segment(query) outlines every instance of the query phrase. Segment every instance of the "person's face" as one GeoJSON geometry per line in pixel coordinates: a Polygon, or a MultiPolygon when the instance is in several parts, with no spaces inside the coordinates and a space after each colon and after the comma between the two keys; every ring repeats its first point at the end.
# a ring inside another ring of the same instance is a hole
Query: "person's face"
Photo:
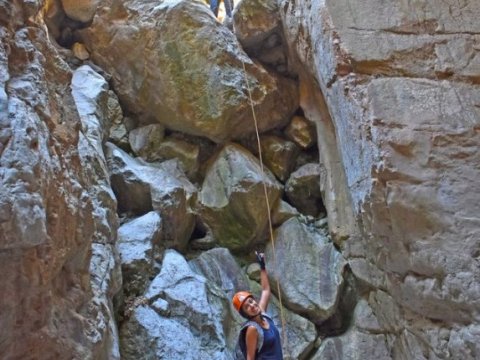
{"type": "Polygon", "coordinates": [[[258,315],[261,311],[260,307],[256,301],[253,297],[249,297],[242,305],[242,310],[245,314],[249,316],[253,316],[258,315]]]}

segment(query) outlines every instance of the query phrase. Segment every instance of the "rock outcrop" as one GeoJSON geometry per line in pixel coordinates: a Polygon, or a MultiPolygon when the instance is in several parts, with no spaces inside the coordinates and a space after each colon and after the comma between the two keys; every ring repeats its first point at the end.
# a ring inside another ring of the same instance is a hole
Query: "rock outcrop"
{"type": "MultiPolygon", "coordinates": [[[[480,59],[477,47],[480,9],[475,1],[465,1],[457,4],[433,1],[410,3],[373,1],[359,2],[341,1],[322,1],[282,2],[284,27],[290,49],[296,58],[301,80],[301,104],[306,117],[317,122],[321,161],[326,168],[325,201],[331,229],[351,266],[353,273],[374,288],[384,289],[391,297],[378,301],[373,313],[391,317],[387,310],[391,301],[402,309],[402,317],[410,320],[391,336],[395,339],[395,358],[410,358],[411,343],[423,344],[439,357],[455,357],[457,347],[450,341],[441,341],[440,331],[456,337],[455,343],[467,346],[471,338],[480,339],[474,329],[479,320],[478,251],[478,222],[470,215],[478,212],[479,193],[478,143],[480,89],[478,79],[480,59]]],[[[464,353],[470,360],[479,356],[478,346],[464,353]]],[[[428,358],[428,350],[422,354],[428,358]]]]}
{"type": "MultiPolygon", "coordinates": [[[[116,226],[116,203],[111,191],[102,152],[97,152],[97,146],[102,143],[102,132],[88,121],[102,113],[102,105],[96,95],[91,98],[96,104],[91,113],[80,105],[70,89],[72,72],[53,46],[43,24],[33,22],[41,9],[38,1],[0,2],[0,264],[3,294],[0,299],[0,321],[4,330],[0,336],[0,352],[3,358],[15,359],[28,358],[37,353],[39,359],[53,358],[119,358],[118,341],[112,312],[111,299],[121,286],[114,248],[116,226]]],[[[102,87],[102,93],[107,97],[108,88],[102,87]]]]}
{"type": "Polygon", "coordinates": [[[137,114],[146,120],[156,121],[171,129],[194,135],[204,136],[216,142],[222,142],[234,138],[239,138],[254,131],[254,124],[248,93],[250,89],[259,127],[261,131],[284,125],[298,106],[298,90],[295,82],[268,72],[245,55],[236,38],[227,28],[219,24],[205,5],[197,1],[177,0],[160,3],[156,0],[130,0],[119,2],[107,3],[99,10],[91,26],[81,32],[93,60],[102,67],[109,69],[115,89],[125,107],[131,112],[137,114]]]}

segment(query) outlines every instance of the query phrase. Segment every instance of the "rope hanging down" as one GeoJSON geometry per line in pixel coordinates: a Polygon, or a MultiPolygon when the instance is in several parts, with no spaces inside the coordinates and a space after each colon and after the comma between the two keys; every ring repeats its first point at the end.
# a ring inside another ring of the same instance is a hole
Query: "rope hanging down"
{"type": "MultiPolygon", "coordinates": [[[[246,70],[245,64],[242,59],[243,69],[248,93],[249,101],[253,117],[256,135],[259,158],[262,175],[265,175],[263,163],[263,159],[262,155],[261,144],[258,127],[258,124],[251,94],[251,91],[246,70]]],[[[270,206],[267,189],[266,182],[262,180],[267,210],[269,228],[269,232],[273,255],[273,265],[276,270],[276,256],[273,233],[273,229],[270,211],[270,206]]],[[[280,281],[276,280],[277,290],[280,308],[280,313],[282,328],[282,340],[285,345],[286,353],[288,350],[288,344],[286,334],[286,326],[283,307],[282,298],[280,290],[279,282],[280,281]]]]}

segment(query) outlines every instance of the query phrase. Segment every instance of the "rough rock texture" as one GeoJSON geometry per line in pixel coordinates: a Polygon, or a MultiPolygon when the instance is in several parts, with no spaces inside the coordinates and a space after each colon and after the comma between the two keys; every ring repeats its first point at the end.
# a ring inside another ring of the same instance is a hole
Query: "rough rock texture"
{"type": "Polygon", "coordinates": [[[163,221],[163,246],[168,247],[174,247],[180,251],[184,250],[193,230],[195,219],[190,207],[196,189],[187,179],[175,161],[171,161],[160,164],[147,164],[138,159],[132,157],[111,143],[107,143],[106,154],[111,174],[112,187],[117,197],[120,211],[129,211],[141,215],[153,210],[159,211],[163,221]]]}
{"type": "Polygon", "coordinates": [[[264,238],[268,223],[267,208],[264,189],[265,184],[269,201],[271,207],[275,206],[281,194],[281,185],[267,169],[262,173],[258,160],[243,147],[233,144],[229,144],[222,149],[208,170],[201,191],[198,195],[198,215],[210,230],[220,245],[235,251],[244,251],[249,249],[264,238]]]}
{"type": "Polygon", "coordinates": [[[284,131],[286,136],[292,141],[296,143],[299,147],[303,149],[307,149],[311,147],[316,144],[317,138],[316,132],[315,125],[304,117],[298,115],[293,117],[288,125],[284,131]]]}
{"type": "Polygon", "coordinates": [[[118,234],[117,247],[121,260],[122,274],[124,282],[124,294],[128,296],[132,294],[136,296],[142,295],[150,281],[150,277],[154,274],[154,259],[156,255],[160,258],[159,254],[154,253],[158,250],[161,238],[161,218],[157,213],[152,211],[140,217],[125,223],[118,229],[118,234]]]}
{"type": "Polygon", "coordinates": [[[278,226],[289,219],[298,215],[299,215],[298,211],[293,207],[286,202],[282,200],[280,200],[274,208],[272,214],[272,223],[274,226],[278,226]]]}
{"type": "Polygon", "coordinates": [[[287,52],[284,41],[278,4],[277,0],[243,0],[238,3],[235,9],[233,17],[233,24],[237,38],[249,55],[257,59],[266,65],[273,68],[280,73],[288,73],[287,52]]]}
{"type": "Polygon", "coordinates": [[[231,254],[227,248],[216,248],[211,250],[204,252],[189,263],[193,270],[202,275],[217,286],[224,291],[230,300],[237,291],[245,290],[249,288],[248,280],[247,279],[231,254]]]}
{"type": "Polygon", "coordinates": [[[374,309],[375,315],[386,312],[391,300],[402,309],[401,317],[410,320],[403,323],[401,330],[391,334],[388,347],[394,347],[398,358],[410,358],[409,344],[418,343],[442,357],[456,357],[455,349],[464,347],[463,358],[478,358],[478,347],[467,345],[480,340],[478,331],[480,288],[478,221],[479,203],[479,107],[480,101],[478,40],[480,7],[476,1],[448,2],[429,1],[417,2],[388,2],[377,0],[355,2],[346,0],[324,1],[282,2],[284,26],[291,52],[297,58],[301,87],[301,104],[306,116],[317,123],[321,161],[327,170],[325,200],[331,230],[347,258],[354,262],[353,273],[374,287],[381,287],[391,296],[390,300],[380,300],[374,309]]]}
{"type": "Polygon", "coordinates": [[[152,153],[158,148],[164,137],[165,130],[163,126],[159,124],[152,124],[144,126],[131,130],[129,133],[129,140],[130,146],[135,155],[139,156],[143,158],[148,161],[152,161],[159,160],[152,153]]]}
{"type": "MultiPolygon", "coordinates": [[[[267,246],[265,254],[267,259],[270,259],[269,266],[269,275],[273,284],[278,282],[282,297],[286,306],[297,313],[302,314],[316,323],[320,324],[331,316],[336,311],[344,283],[343,274],[345,262],[341,255],[328,240],[321,231],[300,221],[299,218],[292,218],[280,226],[275,234],[274,249],[270,242],[267,246]]],[[[274,285],[271,290],[277,291],[274,285]]]]}
{"type": "Polygon", "coordinates": [[[261,131],[285,124],[298,105],[297,87],[294,82],[269,73],[259,65],[253,63],[242,51],[234,35],[214,19],[209,9],[199,2],[183,0],[159,2],[155,0],[129,0],[105,5],[100,9],[91,26],[83,31],[83,38],[95,62],[111,73],[114,86],[124,106],[131,112],[156,121],[171,129],[207,137],[217,142],[239,137],[254,130],[254,124],[250,107],[243,63],[245,64],[248,81],[261,131]],[[138,60],[141,53],[142,61],[138,60]]]}
{"type": "Polygon", "coordinates": [[[262,156],[265,167],[266,166],[271,170],[280,181],[284,182],[288,177],[293,169],[299,150],[297,146],[292,142],[273,135],[269,135],[261,137],[261,147],[263,156],[262,156]]]}
{"type": "MultiPolygon", "coordinates": [[[[50,44],[43,24],[36,25],[31,20],[26,28],[27,18],[35,16],[42,3],[35,1],[2,1],[0,5],[0,261],[2,295],[0,299],[0,322],[4,330],[0,336],[0,352],[5,359],[28,359],[35,353],[38,359],[65,358],[117,358],[114,329],[108,329],[112,324],[106,299],[92,298],[100,286],[94,277],[101,274],[101,269],[92,262],[92,280],[90,274],[92,240],[110,247],[116,227],[114,199],[105,192],[106,198],[96,203],[91,198],[93,192],[101,191],[102,184],[109,183],[102,171],[96,172],[95,166],[85,169],[81,165],[98,155],[83,142],[87,138],[70,90],[71,72],[50,44]],[[101,207],[94,211],[94,205],[101,207]]],[[[106,266],[103,275],[107,278],[102,291],[115,292],[119,285],[109,280],[115,278],[113,268],[106,266]]],[[[114,253],[111,248],[105,254],[108,259],[114,253]]]]}
{"type": "Polygon", "coordinates": [[[321,165],[312,163],[310,164],[305,164],[290,175],[285,185],[285,193],[291,204],[297,208],[301,213],[316,217],[324,209],[323,205],[320,185],[321,179],[321,165]]]}
{"type": "Polygon", "coordinates": [[[181,358],[190,359],[232,359],[231,352],[227,347],[226,339],[230,337],[225,335],[223,326],[228,323],[228,300],[220,290],[211,286],[204,277],[193,272],[184,258],[178,253],[172,250],[166,250],[162,264],[161,271],[152,282],[145,295],[150,305],[137,307],[129,320],[124,323],[121,329],[122,352],[125,359],[177,359],[181,358]]]}
{"type": "Polygon", "coordinates": [[[118,112],[119,105],[115,96],[109,89],[106,80],[89,66],[82,66],[73,73],[71,84],[72,93],[81,122],[81,131],[79,135],[78,149],[80,160],[82,178],[88,182],[87,191],[92,203],[93,226],[94,230],[92,238],[92,256],[90,264],[91,285],[94,297],[92,301],[98,309],[96,315],[96,323],[90,324],[86,329],[92,342],[106,343],[98,355],[116,359],[120,359],[118,336],[114,313],[113,298],[121,291],[122,279],[119,257],[115,247],[116,233],[118,222],[116,212],[117,203],[109,182],[108,169],[102,147],[107,135],[106,129],[113,120],[118,112]]]}

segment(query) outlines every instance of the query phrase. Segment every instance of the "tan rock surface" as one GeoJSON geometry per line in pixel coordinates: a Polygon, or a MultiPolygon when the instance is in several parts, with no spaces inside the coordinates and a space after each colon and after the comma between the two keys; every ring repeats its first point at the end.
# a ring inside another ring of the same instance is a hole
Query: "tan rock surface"
{"type": "MultiPolygon", "coordinates": [[[[479,189],[479,122],[480,89],[478,85],[478,42],[480,8],[476,1],[465,1],[461,4],[432,1],[418,2],[386,2],[374,0],[360,2],[340,1],[306,1],[298,4],[284,2],[284,20],[290,46],[300,62],[302,95],[301,100],[306,116],[317,123],[321,160],[327,171],[327,195],[325,199],[331,231],[337,232],[340,228],[348,239],[343,245],[345,256],[356,262],[353,270],[374,286],[384,286],[392,298],[380,300],[374,310],[377,315],[390,306],[392,300],[405,311],[402,316],[411,320],[403,327],[409,331],[395,335],[397,356],[409,358],[411,349],[424,341],[439,354],[450,357],[456,347],[441,341],[440,328],[456,337],[456,344],[468,344],[473,337],[478,342],[480,338],[474,328],[479,319],[480,273],[478,266],[479,239],[474,234],[478,233],[479,189]],[[320,87],[311,81],[312,76],[320,87]]],[[[474,347],[465,357],[471,359],[478,357],[479,347],[474,347]]]]}
{"type": "Polygon", "coordinates": [[[147,119],[153,119],[171,129],[194,135],[204,136],[216,142],[223,142],[232,138],[239,138],[254,131],[254,124],[248,98],[247,84],[242,63],[244,63],[260,130],[265,131],[285,124],[298,105],[297,87],[294,81],[271,74],[248,58],[240,47],[234,35],[225,27],[216,22],[208,8],[199,2],[176,0],[168,2],[129,0],[115,3],[110,8],[106,5],[99,11],[91,27],[84,30],[82,35],[93,60],[111,74],[115,89],[124,105],[129,111],[147,119]]]}

